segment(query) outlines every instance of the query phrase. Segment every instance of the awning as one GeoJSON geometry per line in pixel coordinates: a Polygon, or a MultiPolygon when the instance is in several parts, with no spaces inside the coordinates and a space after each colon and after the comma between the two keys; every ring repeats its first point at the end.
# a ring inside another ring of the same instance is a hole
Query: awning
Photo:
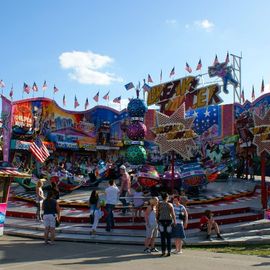
{"type": "Polygon", "coordinates": [[[16,170],[0,169],[0,177],[11,177],[26,178],[31,178],[31,175],[29,174],[20,172],[16,170]]]}

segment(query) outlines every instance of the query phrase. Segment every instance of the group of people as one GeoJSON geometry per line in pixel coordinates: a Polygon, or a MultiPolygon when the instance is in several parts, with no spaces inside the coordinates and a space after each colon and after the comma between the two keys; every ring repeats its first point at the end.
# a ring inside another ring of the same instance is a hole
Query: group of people
{"type": "MultiPolygon", "coordinates": [[[[161,193],[161,200],[157,197],[152,197],[149,201],[145,209],[144,214],[146,233],[144,253],[158,252],[155,243],[156,238],[160,232],[161,246],[161,256],[170,256],[172,247],[172,238],[175,242],[175,247],[174,254],[182,254],[183,241],[186,237],[185,233],[188,223],[188,212],[186,208],[186,196],[174,195],[170,203],[168,193],[161,193]]],[[[38,221],[43,221],[45,227],[44,238],[46,244],[53,244],[55,237],[55,230],[56,224],[60,222],[61,215],[59,205],[57,201],[59,198],[59,191],[56,184],[52,183],[45,198],[42,188],[43,184],[43,178],[37,182],[36,191],[36,198],[37,208],[36,217],[38,221]]],[[[123,203],[122,212],[124,216],[128,210],[129,206],[126,198],[131,195],[131,184],[130,177],[124,165],[120,166],[120,175],[121,184],[119,189],[113,180],[109,180],[109,185],[105,190],[105,197],[106,204],[104,204],[106,213],[106,231],[109,232],[115,227],[113,211],[119,200],[123,203]]],[[[104,211],[100,208],[103,204],[97,191],[93,190],[89,199],[90,219],[92,224],[90,234],[95,236],[100,218],[104,215],[104,211]]],[[[211,234],[213,230],[217,233],[217,238],[222,239],[219,228],[213,217],[213,213],[208,209],[200,221],[200,230],[207,232],[206,240],[211,240],[211,234]]],[[[138,213],[140,217],[144,204],[142,188],[138,188],[133,195],[134,211],[133,222],[138,213]]]]}

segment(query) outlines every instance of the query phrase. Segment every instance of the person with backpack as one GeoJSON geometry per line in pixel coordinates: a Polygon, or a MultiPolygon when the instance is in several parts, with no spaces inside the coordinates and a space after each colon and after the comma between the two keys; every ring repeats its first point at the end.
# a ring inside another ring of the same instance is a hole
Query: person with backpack
{"type": "Polygon", "coordinates": [[[172,204],[168,202],[169,198],[169,197],[168,193],[163,193],[161,196],[163,201],[159,202],[157,206],[157,218],[159,226],[159,229],[161,237],[161,246],[162,252],[161,256],[170,256],[171,254],[171,243],[172,225],[176,225],[176,219],[174,209],[172,204]],[[167,250],[167,255],[166,252],[166,248],[167,250]]]}

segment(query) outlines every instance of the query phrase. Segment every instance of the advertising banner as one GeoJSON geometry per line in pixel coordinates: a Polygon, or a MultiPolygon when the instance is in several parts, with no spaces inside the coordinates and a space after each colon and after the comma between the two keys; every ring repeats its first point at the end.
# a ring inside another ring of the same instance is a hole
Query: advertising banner
{"type": "Polygon", "coordinates": [[[2,120],[3,140],[3,160],[5,161],[9,161],[10,140],[11,138],[11,128],[12,108],[12,102],[2,95],[2,114],[1,116],[2,120]]]}

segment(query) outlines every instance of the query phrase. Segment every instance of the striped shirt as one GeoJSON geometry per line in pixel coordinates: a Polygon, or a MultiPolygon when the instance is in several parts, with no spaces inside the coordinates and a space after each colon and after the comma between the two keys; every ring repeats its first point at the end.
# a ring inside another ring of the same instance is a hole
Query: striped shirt
{"type": "Polygon", "coordinates": [[[180,219],[180,214],[182,213],[183,216],[184,214],[184,210],[186,210],[186,209],[183,205],[179,204],[181,205],[176,206],[178,205],[173,205],[175,213],[176,219],[176,223],[180,224],[183,223],[184,220],[182,219],[180,219]]]}

